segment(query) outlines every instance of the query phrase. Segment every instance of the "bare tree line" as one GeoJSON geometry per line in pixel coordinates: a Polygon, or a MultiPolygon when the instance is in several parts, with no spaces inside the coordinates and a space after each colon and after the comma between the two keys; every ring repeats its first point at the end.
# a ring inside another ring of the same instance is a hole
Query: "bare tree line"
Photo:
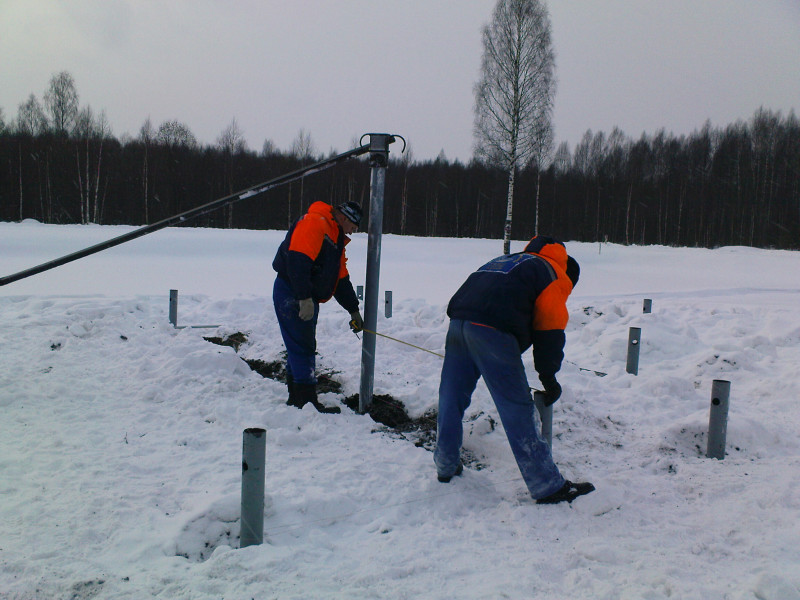
{"type": "MultiPolygon", "coordinates": [[[[573,151],[563,142],[546,164],[533,159],[515,169],[515,211],[513,239],[526,240],[537,230],[568,240],[712,247],[725,244],[800,249],[800,124],[795,116],[760,108],[751,119],[717,128],[708,123],[686,137],[660,131],[633,139],[617,129],[609,133],[588,131],[573,151]]],[[[234,117],[213,145],[200,145],[187,125],[175,120],[154,127],[148,118],[136,137],[114,138],[105,115],[71,101],[70,85],[50,86],[43,106],[33,95],[20,105],[16,118],[8,122],[0,110],[0,220],[15,221],[30,218],[49,223],[96,223],[137,225],[154,222],[287,173],[321,158],[308,131],[301,131],[291,149],[283,152],[267,139],[260,151],[250,150],[234,117]],[[64,89],[68,98],[57,101],[64,89]]],[[[392,152],[386,187],[384,232],[420,236],[503,238],[507,214],[508,171],[477,158],[467,164],[449,161],[443,153],[434,161],[414,161],[412,152],[402,155],[392,152]]],[[[283,230],[315,200],[335,202],[354,200],[369,205],[369,169],[363,161],[353,161],[207,216],[189,225],[283,230]]],[[[72,80],[57,75],[58,84],[72,80]]]]}

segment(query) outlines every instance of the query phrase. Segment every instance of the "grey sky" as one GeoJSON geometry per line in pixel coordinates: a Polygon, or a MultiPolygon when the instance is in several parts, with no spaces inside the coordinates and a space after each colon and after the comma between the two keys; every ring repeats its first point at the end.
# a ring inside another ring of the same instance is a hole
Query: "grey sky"
{"type": "MultiPolygon", "coordinates": [[[[443,149],[448,158],[468,161],[472,154],[473,86],[479,76],[482,26],[489,22],[495,0],[0,0],[0,105],[7,121],[17,116],[17,107],[33,92],[41,101],[52,74],[66,69],[74,76],[82,105],[105,111],[115,135],[136,134],[148,116],[156,127],[168,118],[185,122],[201,143],[211,144],[235,117],[251,149],[260,150],[266,137],[287,150],[301,128],[310,133],[318,151],[348,150],[362,133],[376,131],[402,134],[409,141],[415,160],[432,159],[443,149]]],[[[554,118],[556,140],[577,144],[587,129],[609,132],[616,125],[632,138],[663,128],[676,134],[689,134],[709,119],[716,127],[750,118],[758,107],[800,113],[800,0],[549,0],[558,82],[554,118]]]]}

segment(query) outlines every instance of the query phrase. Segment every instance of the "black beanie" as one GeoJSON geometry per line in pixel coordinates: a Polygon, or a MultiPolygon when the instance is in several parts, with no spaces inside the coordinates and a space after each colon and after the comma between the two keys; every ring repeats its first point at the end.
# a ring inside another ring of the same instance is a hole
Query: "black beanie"
{"type": "Polygon", "coordinates": [[[350,221],[357,226],[359,226],[362,218],[362,209],[360,205],[352,201],[351,201],[338,205],[337,209],[350,221]]]}
{"type": "Polygon", "coordinates": [[[568,255],[567,262],[566,273],[573,285],[573,289],[575,287],[579,279],[580,273],[580,268],[578,262],[572,257],[568,255]]]}

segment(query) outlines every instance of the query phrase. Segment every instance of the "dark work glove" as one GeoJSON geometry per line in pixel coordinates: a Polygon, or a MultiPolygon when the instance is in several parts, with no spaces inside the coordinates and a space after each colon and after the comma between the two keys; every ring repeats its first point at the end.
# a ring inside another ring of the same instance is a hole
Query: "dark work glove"
{"type": "Polygon", "coordinates": [[[360,312],[357,310],[350,313],[351,320],[349,324],[351,328],[354,333],[358,333],[362,331],[364,323],[360,312]]]}
{"type": "Polygon", "coordinates": [[[544,388],[545,394],[544,402],[545,406],[550,406],[556,402],[560,397],[562,393],[562,389],[555,376],[541,377],[540,375],[540,380],[544,388]]]}

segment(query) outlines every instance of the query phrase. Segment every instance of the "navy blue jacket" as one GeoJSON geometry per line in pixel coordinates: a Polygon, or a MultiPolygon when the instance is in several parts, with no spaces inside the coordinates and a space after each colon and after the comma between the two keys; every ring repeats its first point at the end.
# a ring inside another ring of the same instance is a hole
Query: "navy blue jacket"
{"type": "Polygon", "coordinates": [[[541,377],[551,376],[560,370],[564,355],[565,332],[568,316],[566,300],[572,290],[572,284],[565,273],[567,256],[563,244],[556,242],[536,247],[537,253],[524,252],[501,256],[492,260],[471,274],[449,302],[447,313],[450,318],[466,320],[490,326],[516,336],[521,353],[533,345],[534,366],[541,377]]]}

